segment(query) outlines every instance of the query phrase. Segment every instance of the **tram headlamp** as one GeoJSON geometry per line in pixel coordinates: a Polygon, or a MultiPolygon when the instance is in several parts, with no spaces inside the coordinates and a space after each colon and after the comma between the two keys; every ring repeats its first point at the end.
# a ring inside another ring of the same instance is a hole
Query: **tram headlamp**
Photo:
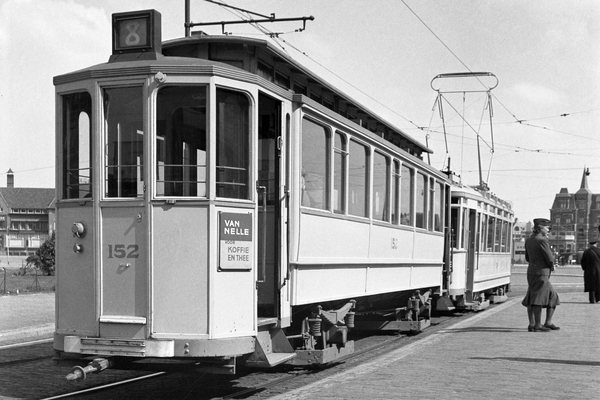
{"type": "Polygon", "coordinates": [[[155,75],[155,79],[158,83],[162,84],[162,83],[166,82],[167,78],[167,75],[159,71],[155,75]]]}
{"type": "Polygon", "coordinates": [[[84,222],[75,222],[72,227],[72,232],[74,237],[82,238],[85,237],[86,233],[87,233],[86,226],[84,222]]]}

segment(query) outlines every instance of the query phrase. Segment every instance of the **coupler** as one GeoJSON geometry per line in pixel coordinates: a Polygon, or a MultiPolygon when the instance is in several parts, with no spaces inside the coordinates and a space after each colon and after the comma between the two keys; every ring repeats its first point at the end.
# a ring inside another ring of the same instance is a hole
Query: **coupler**
{"type": "Polygon", "coordinates": [[[103,358],[97,358],[92,361],[85,367],[78,366],[74,366],[71,371],[66,377],[67,380],[85,380],[88,373],[98,373],[113,366],[113,361],[109,359],[103,358]]]}

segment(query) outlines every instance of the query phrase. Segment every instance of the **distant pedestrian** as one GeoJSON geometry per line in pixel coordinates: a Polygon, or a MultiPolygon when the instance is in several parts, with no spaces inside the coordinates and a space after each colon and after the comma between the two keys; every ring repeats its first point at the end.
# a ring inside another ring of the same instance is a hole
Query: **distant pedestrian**
{"type": "Polygon", "coordinates": [[[583,253],[581,261],[581,266],[584,271],[584,292],[589,292],[589,302],[593,304],[600,302],[600,250],[597,246],[597,241],[590,241],[590,247],[583,253]]]}
{"type": "Polygon", "coordinates": [[[534,219],[534,227],[532,235],[526,240],[525,247],[525,257],[529,264],[527,272],[528,290],[522,304],[527,307],[529,322],[528,331],[533,332],[546,332],[561,329],[552,323],[552,319],[555,309],[560,303],[559,297],[549,280],[551,272],[554,268],[554,256],[547,236],[550,230],[550,221],[547,219],[534,219]],[[544,325],[541,324],[541,320],[542,308],[546,308],[546,319],[544,325]]]}

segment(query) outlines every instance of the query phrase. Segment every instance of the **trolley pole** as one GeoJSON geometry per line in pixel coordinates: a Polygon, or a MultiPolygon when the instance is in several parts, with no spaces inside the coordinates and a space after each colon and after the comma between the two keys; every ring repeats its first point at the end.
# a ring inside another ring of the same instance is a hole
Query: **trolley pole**
{"type": "Polygon", "coordinates": [[[185,24],[184,22],[185,30],[185,37],[189,37],[191,36],[190,17],[190,0],[185,0],[185,24]]]}

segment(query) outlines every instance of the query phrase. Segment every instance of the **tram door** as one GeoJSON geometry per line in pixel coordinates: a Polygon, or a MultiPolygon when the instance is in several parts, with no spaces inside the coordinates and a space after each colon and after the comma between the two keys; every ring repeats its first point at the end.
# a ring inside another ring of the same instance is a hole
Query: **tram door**
{"type": "Polygon", "coordinates": [[[101,263],[100,332],[101,336],[143,338],[145,334],[148,304],[148,272],[146,250],[147,232],[147,219],[144,205],[145,185],[143,163],[144,156],[143,89],[141,85],[137,86],[104,89],[104,130],[105,150],[103,159],[105,175],[103,186],[103,200],[100,204],[101,234],[101,263]]]}
{"type": "Polygon", "coordinates": [[[282,102],[262,94],[259,96],[258,145],[258,180],[257,184],[258,198],[258,303],[258,318],[265,318],[278,317],[280,306],[279,301],[281,261],[281,241],[285,234],[283,228],[286,216],[284,204],[281,199],[283,195],[280,191],[282,151],[282,102]]]}
{"type": "Polygon", "coordinates": [[[467,250],[466,271],[467,274],[466,279],[466,290],[469,294],[469,300],[472,300],[474,283],[474,275],[477,261],[476,259],[477,253],[476,249],[479,236],[477,226],[477,215],[476,210],[469,209],[468,222],[467,220],[468,232],[468,239],[465,240],[468,246],[467,250]]]}

